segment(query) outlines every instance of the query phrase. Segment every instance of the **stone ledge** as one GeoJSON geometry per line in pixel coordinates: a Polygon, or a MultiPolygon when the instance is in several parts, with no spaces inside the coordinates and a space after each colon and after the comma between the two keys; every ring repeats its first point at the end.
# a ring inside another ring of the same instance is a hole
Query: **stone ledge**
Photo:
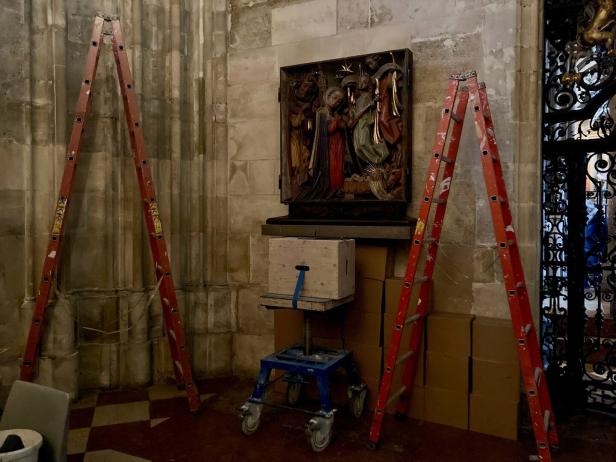
{"type": "Polygon", "coordinates": [[[261,226],[262,235],[275,236],[325,238],[381,239],[408,240],[411,238],[416,219],[411,219],[397,223],[387,224],[379,223],[360,225],[344,224],[300,223],[296,224],[288,223],[266,223],[261,226]]]}

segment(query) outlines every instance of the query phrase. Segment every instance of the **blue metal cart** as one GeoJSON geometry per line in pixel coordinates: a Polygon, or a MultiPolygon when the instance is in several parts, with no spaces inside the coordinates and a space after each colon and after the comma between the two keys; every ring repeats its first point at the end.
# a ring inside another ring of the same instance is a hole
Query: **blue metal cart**
{"type": "Polygon", "coordinates": [[[298,403],[303,385],[307,383],[309,377],[314,377],[319,391],[320,408],[318,412],[303,410],[301,411],[311,416],[306,425],[306,432],[313,450],[317,452],[322,451],[330,444],[335,410],[332,405],[330,393],[330,375],[339,368],[344,368],[349,382],[348,393],[351,414],[358,419],[364,410],[367,393],[366,385],[361,381],[351,351],[312,347],[310,320],[311,312],[303,310],[304,324],[304,343],[291,346],[262,359],[256,386],[248,400],[240,408],[241,427],[244,434],[251,435],[258,430],[263,406],[268,405],[297,410],[297,408],[269,403],[265,399],[265,392],[270,383],[271,372],[275,369],[285,371],[283,380],[287,382],[287,401],[292,406],[298,403]]]}

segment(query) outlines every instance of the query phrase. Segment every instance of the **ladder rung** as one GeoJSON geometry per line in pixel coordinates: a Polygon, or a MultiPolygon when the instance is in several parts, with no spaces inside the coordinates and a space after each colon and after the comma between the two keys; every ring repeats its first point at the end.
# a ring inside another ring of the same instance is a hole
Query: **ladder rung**
{"type": "Polygon", "coordinates": [[[410,358],[414,353],[414,351],[413,350],[409,350],[409,351],[405,353],[398,358],[396,362],[396,366],[397,366],[410,358]]]}
{"type": "Polygon", "coordinates": [[[532,324],[528,323],[530,324],[526,324],[523,329],[525,337],[526,335],[527,337],[532,330],[532,324]]]}
{"type": "MultiPolygon", "coordinates": [[[[417,278],[413,281],[413,285],[419,284],[425,282],[429,280],[427,276],[422,276],[418,278],[417,278]]],[[[405,288],[410,288],[412,284],[405,282],[403,284],[405,288]]]]}
{"type": "Polygon", "coordinates": [[[424,241],[429,244],[438,243],[439,241],[438,239],[434,238],[429,238],[424,241]]]}
{"type": "Polygon", "coordinates": [[[547,432],[549,427],[550,421],[550,412],[549,410],[545,410],[543,419],[544,421],[544,431],[547,432]]]}
{"type": "Polygon", "coordinates": [[[440,199],[433,199],[433,203],[441,205],[439,204],[446,204],[447,202],[447,200],[446,199],[442,199],[438,198],[440,199]]]}
{"type": "Polygon", "coordinates": [[[402,386],[399,390],[392,394],[390,398],[389,398],[387,402],[387,406],[388,406],[396,400],[401,395],[405,392],[407,387],[406,386],[402,386]]]}
{"type": "Polygon", "coordinates": [[[446,162],[444,163],[450,164],[454,162],[454,160],[449,158],[445,156],[443,156],[442,158],[441,156],[441,161],[446,162]]]}
{"type": "Polygon", "coordinates": [[[525,287],[524,283],[520,281],[516,283],[516,289],[520,289],[525,287]]]}
{"type": "Polygon", "coordinates": [[[415,314],[406,318],[405,323],[405,325],[408,325],[420,319],[423,316],[420,314],[415,314]]]}
{"type": "Polygon", "coordinates": [[[459,123],[463,121],[463,118],[459,116],[454,113],[452,113],[451,118],[457,123],[459,123]]]}
{"type": "Polygon", "coordinates": [[[542,368],[538,367],[535,368],[534,376],[534,380],[536,385],[538,385],[541,379],[542,371],[543,371],[542,368]]]}

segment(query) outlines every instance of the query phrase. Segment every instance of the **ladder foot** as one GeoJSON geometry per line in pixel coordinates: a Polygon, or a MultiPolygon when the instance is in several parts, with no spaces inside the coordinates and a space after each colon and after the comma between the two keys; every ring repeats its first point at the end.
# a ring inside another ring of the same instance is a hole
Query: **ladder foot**
{"type": "Polygon", "coordinates": [[[370,441],[367,443],[367,447],[368,449],[373,451],[377,449],[378,447],[378,443],[372,442],[374,441],[370,441]]]}

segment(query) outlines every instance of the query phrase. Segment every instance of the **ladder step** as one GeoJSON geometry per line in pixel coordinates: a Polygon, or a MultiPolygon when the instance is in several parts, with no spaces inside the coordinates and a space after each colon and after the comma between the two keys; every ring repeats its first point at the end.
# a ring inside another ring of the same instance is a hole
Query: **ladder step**
{"type": "Polygon", "coordinates": [[[461,117],[457,115],[454,113],[452,113],[451,117],[454,122],[459,123],[461,123],[463,121],[463,117],[461,117]]]}
{"type": "Polygon", "coordinates": [[[398,399],[400,395],[401,395],[405,392],[407,388],[406,386],[402,386],[399,390],[392,394],[390,398],[389,398],[387,402],[387,406],[388,406],[393,403],[396,399],[398,399]]]}
{"type": "Polygon", "coordinates": [[[446,199],[433,199],[433,201],[432,202],[439,205],[448,203],[446,199]]]}
{"type": "Polygon", "coordinates": [[[425,240],[426,243],[431,244],[437,243],[436,244],[440,241],[438,239],[434,238],[429,238],[425,240]]]}
{"type": "Polygon", "coordinates": [[[414,353],[414,351],[413,350],[409,350],[409,351],[405,353],[398,358],[396,362],[396,366],[397,366],[410,358],[414,353]]]}
{"type": "Polygon", "coordinates": [[[405,325],[408,325],[420,319],[423,316],[420,314],[415,314],[406,318],[405,323],[405,325]]]}
{"type": "Polygon", "coordinates": [[[530,324],[526,324],[523,329],[524,333],[524,335],[528,337],[531,332],[533,329],[533,328],[532,324],[528,323],[530,324]]]}
{"type": "MultiPolygon", "coordinates": [[[[426,276],[422,276],[420,277],[415,279],[413,283],[413,285],[420,284],[429,280],[430,279],[426,276]]],[[[412,284],[405,282],[403,284],[405,288],[410,288],[412,284]]]]}
{"type": "Polygon", "coordinates": [[[539,385],[541,378],[543,370],[539,367],[536,367],[534,373],[534,380],[536,385],[539,385]]]}
{"type": "Polygon", "coordinates": [[[441,161],[442,161],[448,164],[452,164],[454,161],[454,160],[445,156],[443,156],[442,158],[441,156],[441,161]]]}

